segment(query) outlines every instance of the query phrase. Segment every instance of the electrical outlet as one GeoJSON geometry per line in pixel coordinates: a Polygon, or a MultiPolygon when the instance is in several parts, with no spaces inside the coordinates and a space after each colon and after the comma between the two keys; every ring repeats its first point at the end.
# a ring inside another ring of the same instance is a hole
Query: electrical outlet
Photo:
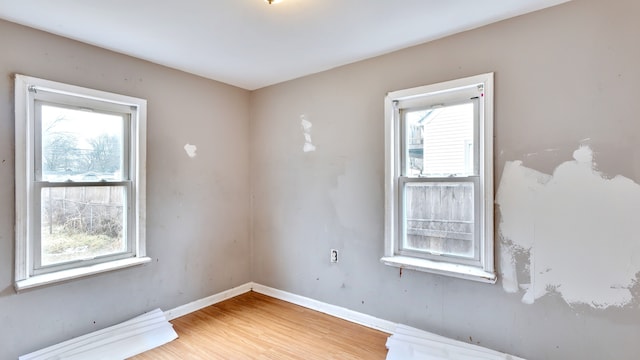
{"type": "Polygon", "coordinates": [[[333,263],[337,263],[338,261],[338,250],[336,249],[331,249],[330,252],[330,262],[333,263]]]}

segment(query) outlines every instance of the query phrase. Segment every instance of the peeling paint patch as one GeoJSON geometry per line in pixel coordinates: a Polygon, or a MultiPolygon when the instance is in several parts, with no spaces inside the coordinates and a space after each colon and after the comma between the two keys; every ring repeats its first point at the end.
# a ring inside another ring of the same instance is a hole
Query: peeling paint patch
{"type": "Polygon", "coordinates": [[[311,132],[312,124],[307,118],[304,114],[300,116],[302,129],[303,129],[303,134],[305,139],[305,143],[303,146],[303,151],[306,152],[311,152],[316,150],[316,146],[312,144],[311,136],[311,132]]]}
{"type": "Polygon", "coordinates": [[[500,262],[504,290],[512,294],[524,289],[523,303],[531,303],[550,292],[557,292],[569,304],[587,304],[595,308],[604,308],[629,304],[633,299],[631,288],[640,269],[640,233],[637,228],[640,217],[640,185],[621,175],[608,179],[594,169],[593,152],[588,146],[581,146],[573,154],[574,160],[561,163],[551,176],[523,166],[521,161],[510,161],[506,163],[496,198],[503,218],[499,228],[502,239],[500,262]],[[522,260],[523,254],[528,255],[528,263],[522,260]]]}
{"type": "Polygon", "coordinates": [[[192,145],[187,143],[184,147],[184,149],[187,154],[190,158],[192,158],[196,157],[196,153],[197,149],[196,145],[192,145]]]}

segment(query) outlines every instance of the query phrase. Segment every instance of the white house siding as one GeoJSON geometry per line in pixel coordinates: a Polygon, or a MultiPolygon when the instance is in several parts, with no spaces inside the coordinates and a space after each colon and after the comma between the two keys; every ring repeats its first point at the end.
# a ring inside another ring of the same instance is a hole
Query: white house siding
{"type": "Polygon", "coordinates": [[[469,174],[473,171],[472,156],[473,142],[473,103],[466,103],[435,109],[423,122],[424,130],[423,134],[424,138],[424,165],[423,174],[431,176],[448,176],[452,174],[469,174]]]}

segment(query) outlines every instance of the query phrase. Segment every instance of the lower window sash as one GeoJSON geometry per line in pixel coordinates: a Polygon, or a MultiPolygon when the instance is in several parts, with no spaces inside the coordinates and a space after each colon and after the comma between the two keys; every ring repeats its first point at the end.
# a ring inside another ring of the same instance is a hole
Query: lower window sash
{"type": "Polygon", "coordinates": [[[438,261],[480,266],[481,236],[479,222],[479,177],[443,178],[417,178],[399,177],[399,188],[398,237],[396,243],[396,255],[410,256],[438,261]]]}
{"type": "Polygon", "coordinates": [[[129,228],[130,218],[129,202],[131,190],[131,182],[97,183],[45,183],[36,183],[34,191],[35,198],[33,212],[33,240],[30,248],[32,261],[31,276],[96,264],[135,256],[132,238],[129,228]]]}

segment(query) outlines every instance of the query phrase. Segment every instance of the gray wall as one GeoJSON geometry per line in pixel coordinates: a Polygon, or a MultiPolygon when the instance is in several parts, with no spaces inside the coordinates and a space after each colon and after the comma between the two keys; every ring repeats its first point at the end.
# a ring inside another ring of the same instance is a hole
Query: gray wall
{"type": "MultiPolygon", "coordinates": [[[[439,334],[532,359],[636,359],[640,350],[640,293],[636,281],[628,278],[632,300],[622,305],[596,308],[588,303],[570,303],[561,296],[561,287],[527,305],[521,301],[524,291],[508,294],[500,284],[489,285],[384,266],[378,260],[383,255],[384,173],[383,102],[386,92],[494,71],[496,75],[495,112],[495,175],[498,188],[506,161],[523,160],[524,166],[550,174],[560,163],[572,160],[572,152],[582,143],[594,149],[596,165],[605,178],[619,174],[640,183],[639,113],[640,39],[640,3],[635,0],[575,0],[569,3],[387,55],[258,90],[251,94],[251,172],[253,179],[253,280],[263,284],[439,334]],[[303,153],[305,139],[300,119],[312,122],[311,139],[317,150],[303,153]],[[330,248],[340,249],[340,263],[329,264],[330,248]]],[[[628,254],[607,252],[605,228],[601,237],[585,237],[584,241],[601,241],[600,254],[583,254],[578,243],[575,255],[566,258],[576,277],[586,268],[598,266],[583,259],[601,256],[628,262],[628,254]]],[[[514,259],[525,269],[530,260],[526,253],[514,259]]],[[[509,241],[496,235],[499,251],[509,241]]],[[[640,271],[640,259],[634,258],[629,265],[640,271]]],[[[637,236],[618,240],[625,242],[639,242],[637,236]]],[[[497,207],[498,231],[501,218],[497,207]]]]}
{"type": "MultiPolygon", "coordinates": [[[[495,163],[496,185],[500,184],[503,166],[510,160],[522,160],[530,168],[550,174],[584,141],[594,150],[598,168],[606,177],[620,174],[640,183],[640,159],[637,85],[640,81],[639,3],[634,0],[575,0],[570,3],[366,61],[255,91],[249,92],[27,28],[0,21],[0,162],[0,359],[11,358],[127,319],[153,308],[169,309],[253,280],[269,286],[532,359],[635,359],[640,349],[640,287],[632,286],[633,300],[623,305],[603,308],[567,302],[560,291],[552,291],[530,304],[522,303],[523,290],[508,294],[500,284],[488,285],[383,266],[378,260],[383,254],[383,99],[386,92],[492,71],[496,72],[495,163]],[[13,289],[14,205],[13,72],[30,75],[148,99],[148,254],[154,259],[151,264],[15,294],[13,289]],[[316,151],[304,152],[303,118],[313,124],[309,134],[316,151]],[[191,160],[182,149],[186,142],[198,146],[198,155],[191,160]],[[340,264],[329,264],[329,248],[340,249],[340,264]]],[[[577,256],[566,259],[579,272],[592,265],[577,256]]],[[[526,253],[515,259],[521,269],[531,262],[526,253]]],[[[625,254],[607,253],[604,245],[602,256],[625,258],[625,254]]],[[[499,251],[508,241],[496,235],[499,251]]]]}
{"type": "Polygon", "coordinates": [[[20,355],[76,336],[120,322],[157,307],[167,310],[250,281],[249,196],[249,149],[247,144],[249,120],[249,92],[233,87],[6,22],[0,21],[0,193],[0,359],[15,359],[20,355]],[[14,152],[13,73],[19,73],[148,99],[147,226],[147,252],[153,263],[16,294],[13,289],[14,235],[14,152]],[[197,145],[197,157],[189,158],[182,147],[188,143],[197,145]]]}

